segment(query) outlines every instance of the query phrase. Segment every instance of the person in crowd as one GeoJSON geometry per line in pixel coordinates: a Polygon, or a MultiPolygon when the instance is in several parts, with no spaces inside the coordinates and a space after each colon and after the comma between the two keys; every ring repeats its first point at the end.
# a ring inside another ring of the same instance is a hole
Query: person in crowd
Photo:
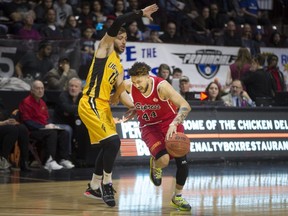
{"type": "Polygon", "coordinates": [[[211,81],[207,86],[205,90],[207,97],[204,101],[203,99],[204,105],[217,105],[224,106],[224,103],[221,97],[222,96],[221,89],[217,81],[211,81]]]}
{"type": "Polygon", "coordinates": [[[12,0],[8,2],[7,2],[4,4],[3,5],[4,10],[3,11],[5,16],[9,18],[11,22],[12,22],[10,27],[11,29],[11,33],[13,34],[17,34],[18,32],[23,26],[24,17],[28,14],[29,14],[34,18],[35,18],[35,14],[31,6],[28,2],[20,0],[12,0]]]}
{"type": "Polygon", "coordinates": [[[243,26],[241,40],[241,46],[244,47],[248,48],[250,50],[251,56],[254,56],[260,53],[260,49],[255,42],[252,37],[253,36],[252,32],[252,28],[250,24],[246,23],[243,26]]]}
{"type": "Polygon", "coordinates": [[[47,72],[53,68],[53,64],[50,58],[52,51],[52,44],[48,41],[44,40],[39,43],[38,50],[37,52],[32,51],[28,51],[18,62],[15,67],[15,72],[17,77],[29,83],[33,80],[38,79],[42,79],[42,78],[47,72]]]}
{"type": "Polygon", "coordinates": [[[285,81],[284,75],[282,71],[281,72],[278,66],[278,56],[274,54],[270,54],[267,58],[267,70],[269,73],[272,80],[273,91],[275,95],[276,91],[277,92],[287,91],[285,81]]]}
{"type": "Polygon", "coordinates": [[[265,59],[264,55],[258,54],[256,57],[252,58],[252,61],[250,71],[243,75],[241,79],[244,84],[246,88],[247,93],[248,93],[252,100],[256,102],[257,98],[272,98],[273,96],[273,87],[271,77],[268,71],[264,69],[265,59]]]}
{"type": "Polygon", "coordinates": [[[183,72],[179,67],[178,69],[177,67],[173,69],[172,74],[172,78],[175,79],[173,78],[180,79],[182,76],[183,72]]]}
{"type": "Polygon", "coordinates": [[[186,92],[190,92],[190,81],[188,77],[186,76],[182,76],[179,81],[179,86],[180,94],[184,99],[186,96],[186,92]]]}
{"type": "Polygon", "coordinates": [[[158,72],[157,76],[162,78],[171,84],[172,80],[171,82],[171,69],[169,65],[165,64],[160,64],[160,66],[158,68],[158,72]]]}
{"type": "Polygon", "coordinates": [[[103,25],[102,29],[96,30],[96,32],[95,39],[97,40],[101,40],[104,35],[105,35],[107,31],[111,26],[112,25],[116,18],[116,17],[112,15],[108,15],[106,20],[103,25]]]}
{"type": "Polygon", "coordinates": [[[210,6],[210,14],[207,20],[206,28],[210,30],[211,34],[212,34],[214,39],[216,39],[223,34],[223,29],[224,31],[225,24],[227,21],[227,19],[225,15],[219,13],[219,9],[217,4],[213,3],[210,6]]]}
{"type": "MultiPolygon", "coordinates": [[[[73,134],[73,140],[74,140],[72,148],[69,152],[73,152],[73,150],[77,150],[76,156],[82,157],[83,160],[85,154],[84,150],[87,145],[84,143],[89,141],[88,131],[79,118],[78,111],[78,106],[80,99],[82,96],[82,80],[78,78],[74,77],[69,80],[67,90],[63,90],[59,96],[59,98],[55,108],[54,115],[54,120],[56,124],[66,125],[70,125],[71,135],[73,134]],[[81,130],[81,135],[82,139],[78,141],[77,137],[81,130]]],[[[72,140],[72,137],[69,138],[72,140]]]]}
{"type": "Polygon", "coordinates": [[[34,19],[33,15],[29,14],[25,14],[25,17],[23,22],[24,24],[22,28],[20,28],[20,29],[16,35],[18,36],[22,39],[29,40],[39,40],[41,39],[41,35],[40,34],[36,28],[34,28],[34,19]]]}
{"type": "Polygon", "coordinates": [[[109,14],[114,16],[117,17],[124,14],[125,12],[125,4],[123,0],[116,0],[114,3],[114,10],[112,14],[109,14]]]}
{"type": "Polygon", "coordinates": [[[159,36],[159,39],[165,43],[182,43],[183,41],[183,37],[180,36],[177,31],[176,23],[172,22],[174,21],[169,21],[166,26],[166,30],[163,34],[159,36]]]}
{"type": "MultiPolygon", "coordinates": [[[[253,39],[254,42],[257,48],[258,46],[260,50],[261,48],[262,47],[266,47],[266,42],[264,40],[263,33],[261,29],[257,29],[255,32],[253,39]]],[[[256,56],[258,56],[257,54],[256,56]]]]}
{"type": "Polygon", "coordinates": [[[93,18],[93,14],[91,12],[91,7],[90,2],[86,2],[86,1],[82,3],[81,9],[81,13],[79,15],[78,23],[81,30],[85,29],[87,27],[95,28],[97,21],[94,21],[93,18]]]}
{"type": "Polygon", "coordinates": [[[80,39],[81,37],[81,30],[78,26],[78,23],[76,17],[73,15],[69,15],[67,18],[65,25],[63,29],[63,36],[64,38],[69,40],[70,39],[80,39]]]}
{"type": "Polygon", "coordinates": [[[241,47],[242,43],[240,34],[237,31],[235,22],[233,20],[229,20],[227,23],[227,24],[226,28],[225,28],[222,36],[218,37],[217,42],[216,40],[216,45],[225,46],[230,46],[241,47]]]}
{"type": "Polygon", "coordinates": [[[50,90],[66,90],[68,85],[68,81],[72,78],[74,77],[78,77],[78,75],[75,69],[72,69],[70,66],[70,61],[68,57],[61,57],[58,62],[58,68],[54,68],[48,72],[46,74],[43,79],[44,85],[45,85],[45,89],[50,90]]]}
{"type": "Polygon", "coordinates": [[[230,89],[230,92],[222,97],[222,101],[223,100],[225,105],[231,107],[254,107],[255,105],[255,104],[250,97],[247,92],[243,89],[243,85],[241,81],[242,80],[236,79],[232,82],[230,89]]]}
{"type": "Polygon", "coordinates": [[[45,20],[46,11],[49,9],[53,9],[53,0],[42,0],[40,4],[37,4],[33,10],[34,10],[36,18],[35,17],[35,22],[38,26],[38,28],[39,30],[44,23],[45,25],[46,19],[45,20]]]}
{"type": "Polygon", "coordinates": [[[7,111],[2,103],[0,103],[0,170],[8,170],[9,167],[11,167],[11,163],[9,161],[9,156],[14,148],[17,141],[20,149],[20,165],[21,171],[29,171],[30,169],[28,164],[29,156],[28,148],[29,140],[29,133],[25,125],[21,124],[17,121],[16,116],[9,115],[7,111]]]}
{"type": "Polygon", "coordinates": [[[105,13],[104,15],[103,8],[103,2],[99,0],[94,0],[92,3],[91,13],[93,17],[93,22],[96,23],[104,23],[106,20],[107,18],[105,13]]]}
{"type": "Polygon", "coordinates": [[[31,86],[31,91],[30,95],[23,99],[19,105],[19,109],[21,121],[25,124],[30,132],[30,137],[40,142],[43,144],[45,157],[45,164],[44,168],[48,170],[58,170],[64,168],[70,169],[74,167],[74,165],[69,159],[69,135],[67,131],[61,128],[54,123],[50,123],[47,105],[42,98],[44,95],[44,84],[39,80],[34,80],[31,86]],[[59,164],[55,161],[59,159],[59,164]]]}
{"type": "MultiPolygon", "coordinates": [[[[100,148],[100,152],[97,156],[95,167],[92,178],[85,193],[86,196],[94,198],[101,198],[108,206],[113,207],[116,205],[112,180],[112,174],[114,163],[120,147],[120,139],[117,133],[109,102],[112,89],[118,87],[123,80],[124,74],[119,55],[124,52],[127,39],[126,29],[120,27],[127,22],[139,18],[143,16],[152,19],[151,14],[158,10],[158,6],[154,4],[135,12],[131,12],[118,17],[113,23],[99,43],[97,50],[95,52],[87,77],[85,86],[83,90],[83,94],[78,106],[78,112],[81,119],[86,126],[89,132],[91,144],[96,145],[100,148]]],[[[126,92],[121,95],[122,103],[132,108],[134,106],[126,92]]]]}
{"type": "Polygon", "coordinates": [[[159,37],[159,31],[155,30],[151,30],[148,38],[144,39],[145,42],[158,43],[163,43],[163,42],[159,37]]]}
{"type": "Polygon", "coordinates": [[[138,25],[136,21],[130,21],[132,22],[128,22],[126,25],[127,37],[127,41],[138,42],[143,40],[143,33],[139,30],[137,25],[138,25]]]}
{"type": "MultiPolygon", "coordinates": [[[[146,144],[151,154],[150,165],[150,179],[155,186],[160,186],[162,182],[162,169],[169,165],[169,161],[173,158],[167,151],[165,147],[165,140],[169,139],[175,133],[184,133],[184,128],[182,124],[191,109],[191,108],[187,101],[176,92],[174,88],[166,81],[161,78],[153,76],[149,76],[150,66],[145,63],[137,62],[127,71],[131,79],[123,81],[123,85],[117,90],[114,96],[115,98],[123,92],[120,91],[129,91],[136,109],[137,118],[140,123],[141,135],[142,139],[146,144]],[[143,109],[142,106],[147,106],[152,107],[149,109],[143,109]]],[[[182,196],[182,191],[188,175],[188,168],[186,154],[185,156],[176,158],[175,159],[177,169],[176,174],[176,184],[172,198],[171,204],[178,209],[184,211],[190,211],[191,207],[187,201],[182,196]]]]}
{"type": "Polygon", "coordinates": [[[237,58],[236,58],[235,62],[230,65],[227,73],[226,82],[226,86],[230,87],[231,84],[233,80],[237,79],[241,79],[242,76],[250,70],[252,57],[248,49],[244,47],[240,47],[238,50],[237,58]]]}
{"type": "Polygon", "coordinates": [[[67,4],[67,0],[55,0],[53,7],[56,13],[56,25],[62,29],[63,29],[66,23],[68,16],[72,16],[73,15],[73,11],[71,5],[69,4],[67,4]]]}
{"type": "Polygon", "coordinates": [[[56,14],[55,9],[51,8],[46,11],[45,18],[45,23],[41,28],[40,33],[43,38],[50,39],[63,39],[63,36],[61,28],[57,26],[56,19],[56,14]]]}
{"type": "MultiPolygon", "coordinates": [[[[139,10],[139,2],[140,4],[139,0],[128,0],[128,7],[127,7],[125,12],[134,12],[139,10]]],[[[134,21],[138,22],[137,23],[138,28],[141,32],[145,32],[147,29],[147,28],[144,23],[143,20],[144,19],[138,19],[134,21]]]]}
{"type": "Polygon", "coordinates": [[[283,39],[279,31],[273,31],[271,35],[270,36],[269,40],[268,47],[277,47],[279,48],[288,47],[288,45],[283,39]]]}

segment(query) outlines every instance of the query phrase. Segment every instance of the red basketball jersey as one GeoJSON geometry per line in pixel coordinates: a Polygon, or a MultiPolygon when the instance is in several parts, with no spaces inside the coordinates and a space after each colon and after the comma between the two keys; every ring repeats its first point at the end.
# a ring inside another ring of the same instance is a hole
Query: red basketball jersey
{"type": "Polygon", "coordinates": [[[147,125],[152,125],[158,123],[165,123],[170,124],[177,115],[177,107],[169,100],[163,100],[159,97],[157,88],[159,84],[164,81],[163,79],[155,76],[150,76],[153,82],[152,89],[151,93],[147,96],[143,95],[133,84],[131,90],[131,95],[134,101],[135,108],[137,111],[138,119],[140,123],[140,127],[143,127],[147,125]]]}

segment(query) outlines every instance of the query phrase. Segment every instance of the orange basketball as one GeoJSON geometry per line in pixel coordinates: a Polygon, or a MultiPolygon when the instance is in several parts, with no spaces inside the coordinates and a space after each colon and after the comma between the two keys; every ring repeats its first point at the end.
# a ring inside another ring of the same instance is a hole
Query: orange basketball
{"type": "Polygon", "coordinates": [[[190,152],[190,139],[183,133],[179,133],[178,131],[177,135],[175,132],[172,137],[167,140],[166,141],[165,143],[167,151],[171,156],[176,157],[181,157],[185,155],[190,152]]]}

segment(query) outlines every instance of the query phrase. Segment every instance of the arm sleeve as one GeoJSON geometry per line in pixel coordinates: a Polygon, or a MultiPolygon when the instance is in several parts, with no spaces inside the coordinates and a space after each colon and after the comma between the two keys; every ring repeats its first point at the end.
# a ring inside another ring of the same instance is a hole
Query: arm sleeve
{"type": "Polygon", "coordinates": [[[126,22],[134,20],[143,16],[143,11],[141,10],[139,10],[135,12],[131,12],[118,16],[116,20],[113,22],[112,26],[108,29],[107,34],[112,37],[116,37],[122,25],[126,22]]]}

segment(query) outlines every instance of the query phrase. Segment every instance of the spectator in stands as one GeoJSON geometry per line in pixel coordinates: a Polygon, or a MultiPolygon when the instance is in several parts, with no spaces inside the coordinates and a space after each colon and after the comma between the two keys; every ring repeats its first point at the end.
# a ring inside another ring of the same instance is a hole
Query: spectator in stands
{"type": "Polygon", "coordinates": [[[260,50],[261,47],[266,47],[266,43],[263,39],[263,34],[261,29],[257,29],[255,32],[253,39],[254,42],[257,48],[258,46],[260,50]]]}
{"type": "Polygon", "coordinates": [[[71,69],[70,64],[69,58],[67,57],[61,57],[58,62],[58,67],[51,70],[44,76],[43,80],[45,87],[45,89],[50,90],[61,90],[59,91],[65,90],[67,89],[68,83],[71,78],[76,77],[78,78],[78,75],[76,71],[77,70],[71,69]]]}
{"type": "Polygon", "coordinates": [[[36,28],[34,28],[34,16],[29,13],[27,14],[26,14],[23,22],[24,24],[22,28],[21,27],[17,34],[21,39],[29,40],[30,39],[35,40],[39,40],[41,39],[41,35],[40,34],[36,28]]]}
{"type": "Polygon", "coordinates": [[[224,106],[224,103],[221,97],[222,93],[221,92],[221,88],[218,83],[219,82],[213,81],[206,86],[205,92],[207,96],[207,98],[203,100],[203,104],[206,105],[220,106],[224,106]]]}
{"type": "Polygon", "coordinates": [[[271,23],[268,18],[264,16],[260,10],[257,0],[240,0],[239,3],[239,5],[244,15],[245,22],[250,24],[251,25],[255,26],[256,25],[270,25],[271,23]]]}
{"type": "Polygon", "coordinates": [[[149,34],[149,37],[143,40],[146,42],[157,43],[163,43],[163,42],[159,37],[159,32],[156,30],[151,30],[149,34]]]}
{"type": "Polygon", "coordinates": [[[177,29],[176,23],[172,21],[169,21],[166,26],[166,30],[160,37],[159,35],[160,40],[161,40],[165,43],[181,43],[183,42],[183,38],[178,34],[177,29]]]}
{"type": "Polygon", "coordinates": [[[45,20],[46,21],[45,24],[41,27],[41,31],[40,32],[43,38],[52,39],[62,39],[63,37],[62,30],[57,26],[56,21],[56,13],[54,9],[49,9],[46,11],[45,20]]]}
{"type": "Polygon", "coordinates": [[[42,0],[40,4],[36,5],[34,9],[33,9],[35,13],[36,18],[35,19],[35,23],[39,25],[40,26],[44,24],[45,24],[46,20],[45,18],[46,12],[49,9],[53,9],[53,0],[42,0]]]}
{"type": "Polygon", "coordinates": [[[79,15],[78,23],[81,30],[85,29],[87,27],[93,28],[94,29],[97,23],[97,20],[96,23],[93,19],[93,16],[91,12],[91,6],[89,2],[83,2],[81,8],[81,13],[79,15]]]}
{"type": "Polygon", "coordinates": [[[274,54],[270,54],[267,58],[267,70],[270,74],[272,81],[273,91],[274,93],[277,92],[287,91],[286,87],[285,80],[283,72],[280,71],[278,65],[278,56],[274,54]]]}
{"type": "Polygon", "coordinates": [[[3,11],[5,16],[9,18],[12,22],[11,33],[13,34],[17,34],[20,29],[21,28],[22,28],[25,15],[29,14],[33,16],[35,19],[35,14],[31,6],[28,2],[24,2],[21,0],[13,0],[4,4],[3,3],[4,9],[3,11]]]}
{"type": "Polygon", "coordinates": [[[116,0],[114,3],[114,10],[112,14],[110,14],[116,17],[120,16],[118,15],[123,15],[125,12],[125,4],[123,0],[116,0]]]}
{"type": "Polygon", "coordinates": [[[133,21],[126,23],[127,39],[127,41],[138,42],[143,40],[143,33],[138,29],[138,25],[136,21],[133,21]]]}
{"type": "Polygon", "coordinates": [[[183,71],[179,68],[174,68],[172,74],[172,78],[180,79],[182,77],[183,71]]]}
{"type": "Polygon", "coordinates": [[[281,48],[288,47],[287,45],[288,45],[282,38],[280,32],[276,31],[272,32],[272,33],[270,37],[268,46],[271,47],[276,47],[281,48]]]}
{"type": "Polygon", "coordinates": [[[85,152],[85,148],[90,145],[90,143],[87,129],[80,119],[78,113],[78,107],[79,101],[82,95],[82,81],[78,78],[73,77],[69,82],[67,90],[61,92],[58,102],[55,108],[54,117],[56,124],[64,124],[68,125],[72,128],[73,132],[73,145],[72,149],[77,150],[76,156],[80,158],[84,159],[85,152]],[[86,140],[86,145],[84,144],[86,140]],[[81,140],[78,139],[81,137],[81,140]]]}
{"type": "Polygon", "coordinates": [[[252,59],[252,61],[250,71],[243,75],[241,79],[245,86],[248,93],[252,100],[256,102],[257,98],[271,98],[273,97],[272,92],[272,81],[269,72],[264,69],[265,59],[264,55],[258,54],[257,56],[252,59]]]}
{"type": "Polygon", "coordinates": [[[22,79],[28,83],[29,83],[33,80],[37,79],[41,79],[47,72],[53,68],[53,64],[50,59],[50,56],[52,51],[52,47],[51,43],[45,40],[39,43],[38,50],[37,52],[32,51],[28,51],[19,61],[16,65],[15,68],[16,76],[21,79],[22,79]]]}
{"type": "MultiPolygon", "coordinates": [[[[129,5],[128,6],[125,12],[125,13],[128,12],[134,12],[141,9],[140,7],[139,9],[139,1],[137,0],[128,0],[129,5]]],[[[144,23],[142,18],[140,19],[138,19],[136,20],[138,28],[141,32],[143,32],[147,31],[147,28],[144,23]]]]}
{"type": "Polygon", "coordinates": [[[62,130],[59,126],[49,122],[49,118],[48,109],[46,104],[42,98],[44,95],[44,86],[42,82],[36,79],[31,86],[31,94],[22,101],[19,106],[20,116],[22,121],[26,125],[30,132],[30,137],[39,141],[43,144],[44,148],[45,156],[45,164],[44,168],[48,170],[58,170],[64,168],[70,169],[74,167],[74,165],[69,159],[69,144],[68,142],[69,136],[66,130],[62,130]],[[55,161],[59,158],[59,164],[55,161]]]}
{"type": "Polygon", "coordinates": [[[232,63],[229,67],[227,74],[226,82],[226,86],[230,87],[231,84],[233,80],[237,79],[241,79],[243,75],[249,71],[251,66],[251,59],[252,61],[251,55],[248,49],[244,47],[240,47],[238,51],[237,58],[234,63],[232,63]]]}
{"type": "Polygon", "coordinates": [[[56,13],[56,25],[61,28],[64,28],[66,21],[68,17],[69,16],[73,15],[73,11],[71,5],[67,4],[67,0],[56,0],[53,5],[53,7],[56,13]]]}
{"type": "Polygon", "coordinates": [[[102,38],[113,23],[116,18],[115,16],[109,16],[111,15],[107,16],[107,19],[104,24],[102,28],[102,29],[97,30],[96,33],[95,39],[99,40],[103,39],[102,38]]]}
{"type": "Polygon", "coordinates": [[[253,57],[259,53],[260,53],[260,49],[255,42],[252,37],[252,29],[250,24],[246,23],[245,23],[242,30],[241,43],[243,47],[246,47],[250,49],[250,52],[253,57]]]}
{"type": "Polygon", "coordinates": [[[216,40],[217,38],[218,37],[223,34],[224,27],[227,20],[224,15],[219,13],[219,10],[218,5],[213,3],[213,4],[210,5],[210,14],[207,20],[206,28],[209,29],[214,39],[216,40]]]}
{"type": "Polygon", "coordinates": [[[223,100],[225,105],[231,107],[254,107],[255,105],[255,104],[250,97],[247,92],[243,89],[243,85],[241,81],[237,79],[235,79],[232,83],[232,84],[230,88],[230,92],[222,97],[222,101],[223,100]]]}
{"type": "Polygon", "coordinates": [[[170,69],[169,65],[165,64],[160,64],[160,66],[158,68],[158,72],[157,76],[162,78],[167,81],[167,82],[171,84],[171,67],[170,69]]]}
{"type": "Polygon", "coordinates": [[[63,37],[66,39],[80,39],[81,37],[81,31],[79,27],[78,28],[78,23],[75,16],[71,15],[70,14],[67,18],[66,23],[63,30],[63,37]]]}
{"type": "Polygon", "coordinates": [[[186,97],[185,93],[186,95],[186,92],[190,92],[190,81],[188,77],[186,76],[182,76],[179,81],[179,87],[181,96],[185,98],[186,97]]]}
{"type": "Polygon", "coordinates": [[[22,171],[27,171],[30,169],[28,165],[28,158],[29,154],[28,153],[29,135],[26,126],[17,122],[14,116],[9,115],[3,104],[1,102],[0,107],[0,170],[7,170],[11,165],[9,161],[9,156],[11,153],[17,141],[20,149],[20,167],[22,171]]]}
{"type": "Polygon", "coordinates": [[[102,5],[102,1],[98,0],[94,0],[92,4],[91,15],[92,13],[93,19],[93,23],[103,23],[105,22],[107,18],[106,15],[104,15],[102,8],[103,8],[102,5]]]}
{"type": "Polygon", "coordinates": [[[218,40],[216,41],[216,45],[223,46],[231,46],[240,47],[242,44],[241,37],[239,33],[238,31],[237,33],[236,25],[234,21],[233,20],[229,20],[227,23],[227,24],[226,28],[225,28],[222,36],[218,37],[218,40]]]}

